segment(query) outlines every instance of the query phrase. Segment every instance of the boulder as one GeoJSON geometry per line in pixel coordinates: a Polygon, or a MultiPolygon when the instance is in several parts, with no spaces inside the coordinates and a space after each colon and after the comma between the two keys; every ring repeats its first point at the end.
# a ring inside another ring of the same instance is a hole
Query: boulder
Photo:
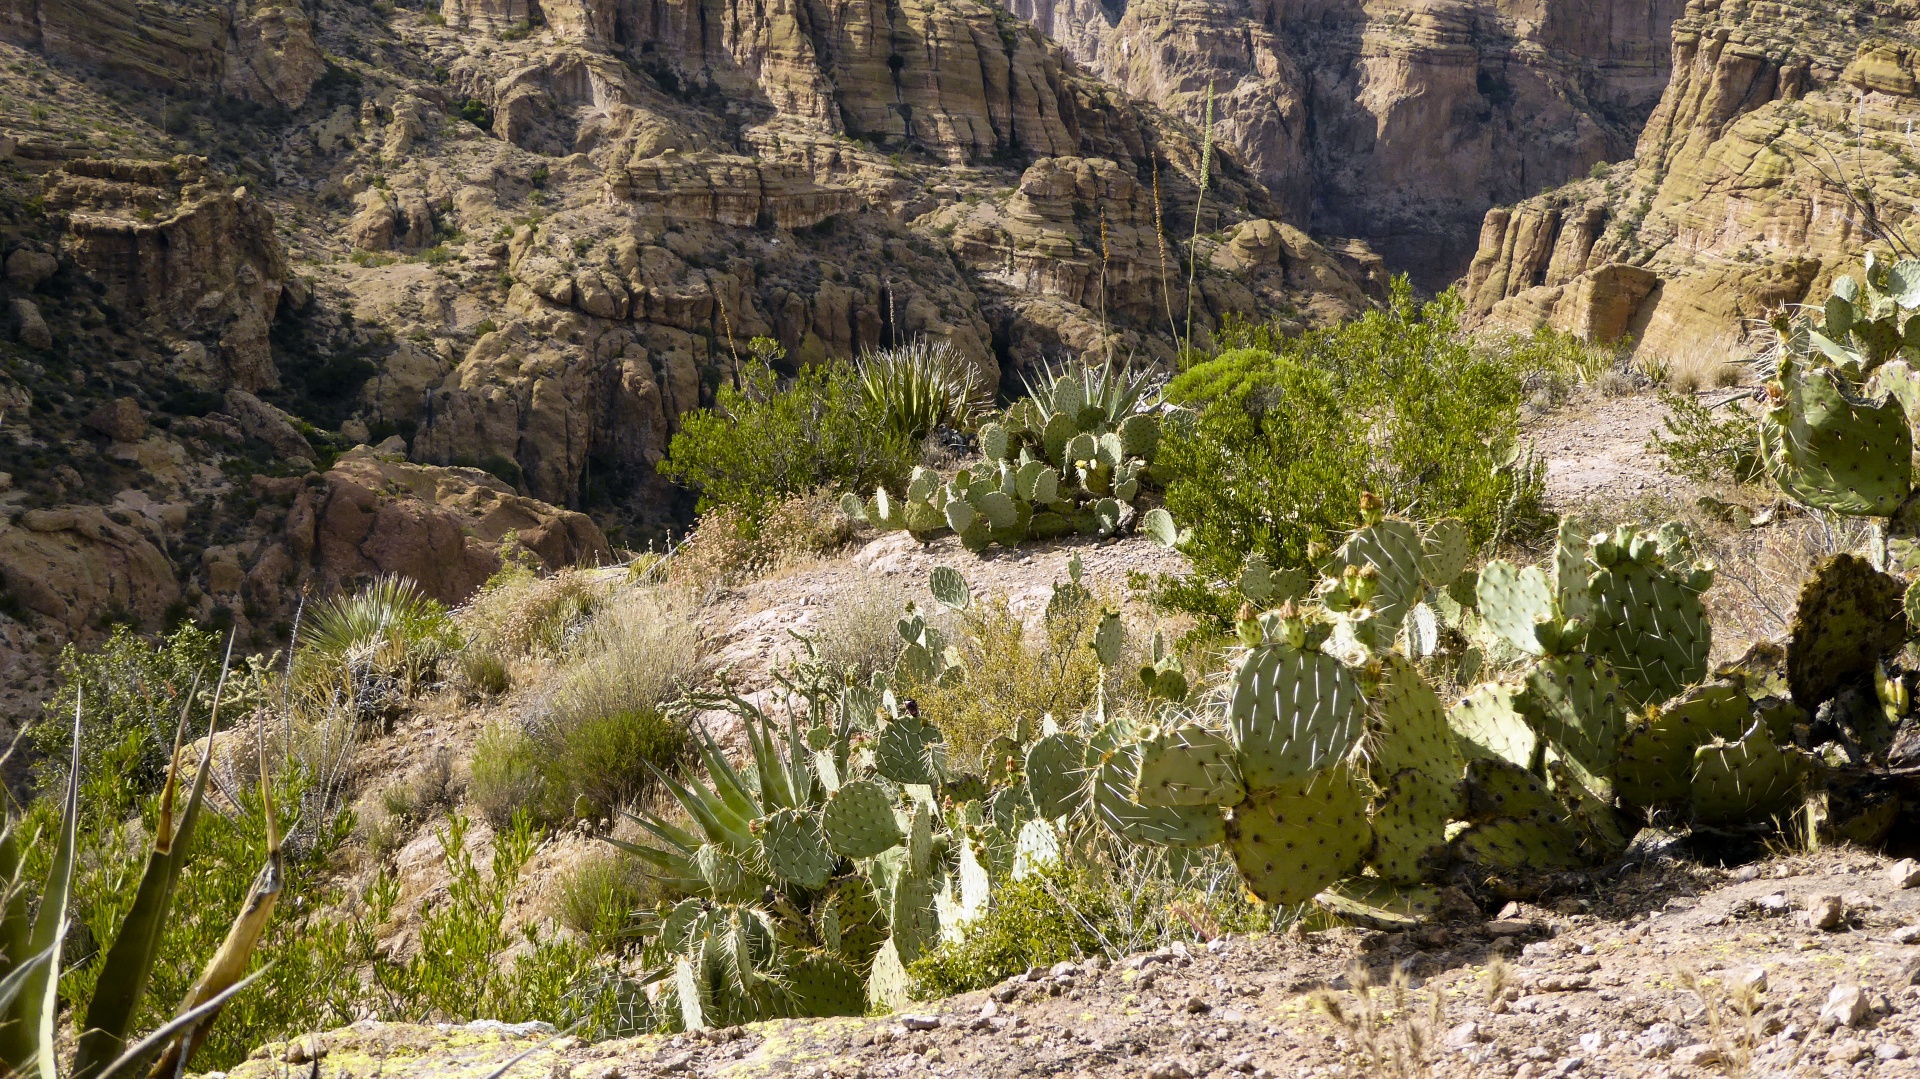
{"type": "Polygon", "coordinates": [[[322,582],[330,586],[385,573],[409,576],[435,598],[450,604],[464,601],[502,565],[498,551],[509,534],[549,568],[609,561],[612,554],[603,534],[590,518],[515,493],[507,484],[479,469],[416,464],[385,457],[370,446],[347,451],[323,477],[323,483],[298,495],[286,521],[288,547],[295,560],[310,561],[322,582]]]}
{"type": "Polygon", "coordinates": [[[117,442],[134,442],[144,437],[147,430],[147,421],[137,402],[132,397],[120,397],[100,406],[91,412],[83,421],[87,427],[117,442]]]}
{"type": "Polygon", "coordinates": [[[5,272],[8,283],[20,291],[31,292],[58,270],[58,259],[52,254],[23,246],[14,250],[6,259],[5,272]]]}
{"type": "Polygon", "coordinates": [[[32,300],[22,297],[16,297],[11,302],[16,339],[22,344],[32,349],[43,350],[50,348],[53,343],[52,334],[37,305],[32,300]]]}
{"type": "MultiPolygon", "coordinates": [[[[25,512],[15,524],[0,523],[0,576],[10,593],[28,609],[62,626],[69,636],[83,634],[107,615],[130,615],[146,626],[157,627],[169,607],[181,598],[174,569],[149,531],[130,523],[121,523],[99,506],[72,506],[25,512]]],[[[142,518],[127,516],[126,520],[137,523],[142,518]]]]}
{"type": "Polygon", "coordinates": [[[268,445],[282,458],[312,458],[313,449],[288,414],[245,390],[231,389],[225,396],[226,413],[236,420],[246,436],[260,440],[268,445]]]}

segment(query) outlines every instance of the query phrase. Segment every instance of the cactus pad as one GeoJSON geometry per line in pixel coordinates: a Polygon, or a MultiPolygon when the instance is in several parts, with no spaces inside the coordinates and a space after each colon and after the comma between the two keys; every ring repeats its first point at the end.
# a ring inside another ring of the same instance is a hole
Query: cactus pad
{"type": "Polygon", "coordinates": [[[789,964],[782,982],[793,1014],[805,1016],[852,1016],[864,1014],[868,1003],[865,982],[851,966],[838,956],[808,950],[789,964]]]}
{"type": "Polygon", "coordinates": [[[1507,761],[1523,770],[1533,767],[1541,746],[1540,738],[1521,714],[1518,706],[1521,689],[1507,684],[1490,682],[1477,687],[1448,712],[1448,723],[1463,754],[1469,758],[1488,757],[1507,761]]]}
{"type": "Polygon", "coordinates": [[[1025,771],[1029,793],[1035,808],[1042,817],[1052,819],[1067,815],[1084,802],[1087,780],[1085,741],[1070,733],[1062,732],[1038,740],[1028,749],[1025,771]]]}
{"type": "Polygon", "coordinates": [[[1099,664],[1110,669],[1120,661],[1125,638],[1124,625],[1117,611],[1107,610],[1103,615],[1096,628],[1091,645],[1099,664]]]}
{"type": "Polygon", "coordinates": [[[1336,766],[1256,792],[1234,809],[1225,829],[1226,845],[1250,891],[1266,903],[1284,905],[1303,903],[1329,884],[1358,870],[1374,841],[1366,812],[1367,795],[1358,776],[1347,766],[1336,766]]]}
{"type": "Polygon", "coordinates": [[[1382,878],[1397,883],[1410,883],[1428,879],[1444,861],[1447,841],[1446,827],[1460,800],[1450,784],[1431,775],[1410,769],[1394,774],[1371,817],[1375,843],[1369,860],[1382,878]]]}
{"type": "Polygon", "coordinates": [[[1471,825],[1456,836],[1452,844],[1454,857],[1459,861],[1490,870],[1524,873],[1576,869],[1582,865],[1577,834],[1566,823],[1550,820],[1500,818],[1471,825]]]}
{"type": "Polygon", "coordinates": [[[1155,734],[1142,742],[1133,798],[1146,807],[1231,806],[1241,800],[1245,793],[1237,773],[1232,745],[1225,735],[1191,723],[1155,734]]]}
{"type": "Polygon", "coordinates": [[[944,736],[939,729],[910,714],[903,714],[889,720],[880,732],[874,744],[874,767],[879,774],[898,783],[932,785],[940,782],[944,752],[944,736]]]}
{"type": "Polygon", "coordinates": [[[1448,726],[1445,710],[1437,695],[1410,661],[1394,652],[1383,655],[1380,682],[1372,694],[1372,715],[1369,721],[1368,750],[1374,775],[1383,782],[1395,773],[1413,768],[1444,784],[1450,784],[1460,775],[1463,759],[1448,726]]]}
{"type": "Polygon", "coordinates": [[[971,598],[969,586],[960,572],[951,566],[935,566],[929,573],[929,587],[934,599],[951,610],[961,611],[967,609],[971,598]]]}
{"type": "Polygon", "coordinates": [[[1662,701],[1705,677],[1711,645],[1711,625],[1693,579],[1694,571],[1681,564],[1668,565],[1654,536],[1642,533],[1631,536],[1626,546],[1639,550],[1639,557],[1618,559],[1593,571],[1587,584],[1592,606],[1585,650],[1609,659],[1619,676],[1621,693],[1639,706],[1662,701]]]}
{"type": "Polygon", "coordinates": [[[1285,644],[1265,644],[1251,650],[1233,676],[1228,699],[1229,725],[1239,756],[1243,780],[1250,789],[1269,787],[1316,772],[1344,758],[1363,732],[1365,724],[1360,688],[1352,671],[1330,656],[1314,651],[1302,651],[1285,644]]]}
{"type": "Polygon", "coordinates": [[[1028,821],[1022,826],[1018,834],[1012,874],[1016,880],[1038,871],[1044,866],[1058,862],[1061,856],[1060,842],[1057,832],[1047,820],[1037,818],[1028,821]]]}
{"type": "Polygon", "coordinates": [[[1170,550],[1174,549],[1179,540],[1178,531],[1170,514],[1163,508],[1156,507],[1150,510],[1143,516],[1141,530],[1150,540],[1160,547],[1170,550]]]}
{"type": "Polygon", "coordinates": [[[1160,425],[1157,417],[1144,414],[1134,414],[1121,421],[1117,431],[1124,456],[1140,458],[1150,462],[1155,458],[1160,438],[1160,425]]]}
{"type": "Polygon", "coordinates": [[[1224,841],[1224,812],[1216,806],[1147,807],[1133,800],[1132,791],[1136,784],[1139,766],[1139,745],[1127,744],[1107,753],[1093,770],[1091,788],[1095,818],[1110,831],[1131,841],[1187,848],[1199,848],[1217,845],[1224,841]]]}
{"type": "Polygon", "coordinates": [[[1545,652],[1536,635],[1535,624],[1559,617],[1551,583],[1539,567],[1531,566],[1522,568],[1504,560],[1493,560],[1479,572],[1476,590],[1481,616],[1488,628],[1508,644],[1524,653],[1538,655],[1545,652]]]}
{"type": "Polygon", "coordinates": [[[1499,819],[1537,820],[1559,820],[1562,816],[1560,808],[1540,778],[1508,761],[1491,758],[1478,758],[1467,763],[1464,776],[1458,785],[1461,813],[1468,821],[1483,822],[1499,819]]]}
{"type": "Polygon", "coordinates": [[[1852,396],[1843,377],[1832,367],[1803,365],[1788,358],[1781,361],[1777,387],[1780,403],[1763,414],[1759,423],[1762,464],[1771,478],[1791,496],[1808,505],[1850,515],[1890,516],[1910,492],[1913,445],[1908,418],[1897,400],[1870,401],[1852,396]]]}
{"type": "Polygon", "coordinates": [[[866,986],[867,1008],[876,1011],[896,1011],[905,1007],[910,1003],[911,982],[895,941],[889,938],[881,948],[874,959],[866,986]]]}
{"type": "Polygon", "coordinates": [[[811,815],[787,808],[774,811],[765,818],[759,837],[768,867],[779,877],[805,888],[814,889],[823,887],[831,875],[836,859],[829,847],[819,822],[811,815]]]}
{"type": "Polygon", "coordinates": [[[1432,885],[1395,885],[1377,878],[1353,877],[1334,883],[1314,897],[1315,904],[1330,914],[1362,927],[1387,932],[1402,932],[1427,923],[1440,914],[1445,904],[1440,889],[1432,885]]]}
{"type": "Polygon", "coordinates": [[[1009,431],[1003,424],[990,422],[981,426],[978,433],[980,449],[983,457],[989,461],[994,461],[1007,458],[1009,450],[1009,431]]]}
{"type": "Polygon", "coordinates": [[[1570,760],[1593,776],[1611,776],[1624,728],[1623,704],[1613,667],[1604,659],[1588,655],[1553,656],[1537,663],[1527,675],[1531,716],[1539,730],[1570,760]]]}
{"type": "Polygon", "coordinates": [[[1787,656],[1788,681],[1795,701],[1810,711],[1846,684],[1866,681],[1878,660],[1901,647],[1908,630],[1900,581],[1873,568],[1866,560],[1844,553],[1828,559],[1803,586],[1794,616],[1787,656]]]}
{"type": "Polygon", "coordinates": [[[1332,577],[1348,566],[1372,566],[1377,572],[1377,589],[1371,604],[1380,628],[1390,638],[1400,625],[1408,609],[1424,595],[1423,567],[1424,559],[1423,541],[1418,529],[1407,521],[1389,518],[1355,531],[1336,552],[1324,570],[1332,577]]]}
{"type": "Polygon", "coordinates": [[[869,780],[854,780],[844,784],[828,798],[822,816],[822,823],[827,841],[834,851],[849,858],[870,858],[899,845],[903,838],[893,812],[892,801],[879,785],[869,780]]]}
{"type": "Polygon", "coordinates": [[[1421,575],[1432,585],[1442,588],[1456,580],[1465,571],[1473,556],[1471,537],[1466,525],[1456,518],[1446,518],[1432,523],[1422,541],[1422,564],[1421,575]]]}
{"type": "Polygon", "coordinates": [[[1784,809],[1796,797],[1804,769],[1797,759],[1786,756],[1767,734],[1764,724],[1757,721],[1741,739],[1732,743],[1717,739],[1695,750],[1690,791],[1691,810],[1696,821],[1709,824],[1761,821],[1784,809]]]}

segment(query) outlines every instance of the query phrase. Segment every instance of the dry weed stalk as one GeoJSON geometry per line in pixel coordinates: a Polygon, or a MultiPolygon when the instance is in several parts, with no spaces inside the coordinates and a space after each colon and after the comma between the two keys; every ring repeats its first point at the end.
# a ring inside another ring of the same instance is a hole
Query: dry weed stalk
{"type": "Polygon", "coordinates": [[[1489,959],[1482,975],[1485,1003],[1490,1006],[1501,997],[1513,980],[1511,968],[1501,956],[1495,955],[1489,959]]]}
{"type": "MultiPolygon", "coordinates": [[[[1695,969],[1683,968],[1676,972],[1676,979],[1682,988],[1694,994],[1702,1003],[1708,1027],[1709,1043],[1717,1054],[1720,1067],[1733,1079],[1743,1079],[1752,1074],[1755,1052],[1767,1036],[1762,1015],[1764,984],[1744,977],[1733,978],[1731,984],[1703,979],[1695,969]]],[[[1770,1074],[1792,1074],[1805,1050],[1803,1041],[1798,1043],[1790,1060],[1779,1070],[1770,1069],[1770,1074]]]]}
{"type": "Polygon", "coordinates": [[[1787,634],[1803,582],[1833,554],[1865,551],[1871,540],[1871,526],[1863,520],[1816,512],[1804,517],[1710,539],[1710,556],[1718,567],[1719,580],[1727,583],[1709,594],[1709,612],[1724,639],[1764,640],[1787,634]]]}
{"type": "Polygon", "coordinates": [[[1424,1001],[1412,989],[1406,972],[1396,969],[1388,985],[1377,995],[1370,971],[1357,961],[1348,969],[1349,994],[1322,988],[1312,995],[1311,1008],[1330,1019],[1345,1032],[1355,1069],[1383,1079],[1407,1079],[1432,1075],[1432,1054],[1445,1028],[1445,997],[1438,986],[1427,989],[1424,1001]]]}

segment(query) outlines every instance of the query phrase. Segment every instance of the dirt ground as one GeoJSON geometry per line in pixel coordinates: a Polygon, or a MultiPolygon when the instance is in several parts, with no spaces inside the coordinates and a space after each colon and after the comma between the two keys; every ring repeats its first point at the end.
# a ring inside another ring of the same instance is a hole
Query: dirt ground
{"type": "Polygon", "coordinates": [[[1920,1076],[1920,890],[1914,866],[1850,850],[1780,856],[1732,869],[1707,868],[1646,833],[1625,867],[1582,891],[1400,935],[1348,928],[1185,943],[1111,964],[1095,959],[1029,972],[997,986],[888,1017],[773,1022],[706,1032],[588,1044],[497,1024],[437,1029],[368,1023],[260,1050],[227,1078],[484,1079],[523,1049],[538,1046],[505,1079],[632,1079],[667,1076],[867,1079],[1060,1075],[1168,1079],[1369,1075],[1582,1076],[1920,1076]],[[1398,1005],[1391,989],[1376,989],[1374,1023],[1364,1024],[1353,973],[1364,967],[1375,986],[1405,978],[1398,1005]],[[1350,1019],[1344,1026],[1314,1006],[1323,989],[1350,1019]]]}

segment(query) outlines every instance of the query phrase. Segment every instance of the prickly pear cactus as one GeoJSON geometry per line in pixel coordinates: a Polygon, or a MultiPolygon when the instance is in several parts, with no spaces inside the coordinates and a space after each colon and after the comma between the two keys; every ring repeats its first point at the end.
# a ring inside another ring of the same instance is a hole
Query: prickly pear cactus
{"type": "Polygon", "coordinates": [[[1345,757],[1366,729],[1360,686],[1352,671],[1336,659],[1316,651],[1305,651],[1285,641],[1257,646],[1249,652],[1234,675],[1228,698],[1228,720],[1244,779],[1249,789],[1268,788],[1318,772],[1345,757]]]}
{"type": "Polygon", "coordinates": [[[1689,548],[1682,532],[1638,532],[1622,527],[1609,537],[1595,539],[1590,553],[1594,564],[1586,585],[1591,603],[1585,650],[1611,661],[1619,676],[1621,693],[1629,700],[1641,705],[1663,701],[1706,676],[1712,629],[1700,596],[1712,582],[1711,566],[1687,563],[1689,548]]]}
{"type": "Polygon", "coordinates": [[[1543,741],[1520,711],[1519,702],[1525,688],[1491,681],[1478,686],[1455,705],[1449,714],[1448,723],[1457,736],[1459,748],[1470,758],[1483,757],[1504,760],[1524,770],[1536,766],[1543,741]]]}
{"type": "Polygon", "coordinates": [[[1880,659],[1898,650],[1909,633],[1902,586],[1896,578],[1875,569],[1865,560],[1846,553],[1830,557],[1803,586],[1794,615],[1787,655],[1787,674],[1794,700],[1804,708],[1813,709],[1842,687],[1867,680],[1880,659]]]}
{"type": "Polygon", "coordinates": [[[1353,877],[1333,884],[1313,898],[1316,905],[1329,913],[1360,926],[1386,932],[1400,932],[1415,928],[1440,916],[1445,905],[1441,889],[1431,885],[1397,885],[1377,878],[1353,877]]]}
{"type": "Polygon", "coordinates": [[[895,819],[892,800],[879,785],[869,780],[855,780],[844,784],[827,799],[822,818],[824,833],[831,847],[847,858],[870,858],[899,845],[904,837],[895,819]]]}
{"type": "Polygon", "coordinates": [[[1783,810],[1797,798],[1806,767],[1799,759],[1788,757],[1770,738],[1763,723],[1757,722],[1737,741],[1727,741],[1717,738],[1695,750],[1688,802],[1696,822],[1715,824],[1764,819],[1783,810]]]}
{"type": "Polygon", "coordinates": [[[1529,714],[1541,734],[1590,777],[1612,777],[1624,726],[1623,704],[1618,678],[1607,660],[1589,655],[1548,657],[1533,667],[1527,676],[1529,714]]]}
{"type": "Polygon", "coordinates": [[[1246,794],[1238,774],[1233,747],[1226,735],[1191,723],[1163,731],[1152,732],[1141,743],[1133,798],[1144,806],[1164,808],[1236,805],[1246,794]]]}
{"type": "Polygon", "coordinates": [[[1284,780],[1256,791],[1232,810],[1224,829],[1226,846],[1249,889],[1265,903],[1284,905],[1304,903],[1328,885],[1357,871],[1371,850],[1373,836],[1367,813],[1369,783],[1352,769],[1341,764],[1301,777],[1284,780]]]}
{"type": "Polygon", "coordinates": [[[1858,396],[1847,374],[1837,367],[1786,355],[1780,360],[1778,377],[1767,385],[1768,405],[1759,422],[1761,459],[1769,476],[1789,495],[1807,505],[1849,515],[1889,516],[1911,491],[1912,430],[1898,399],[1869,400],[1858,396]]]}

